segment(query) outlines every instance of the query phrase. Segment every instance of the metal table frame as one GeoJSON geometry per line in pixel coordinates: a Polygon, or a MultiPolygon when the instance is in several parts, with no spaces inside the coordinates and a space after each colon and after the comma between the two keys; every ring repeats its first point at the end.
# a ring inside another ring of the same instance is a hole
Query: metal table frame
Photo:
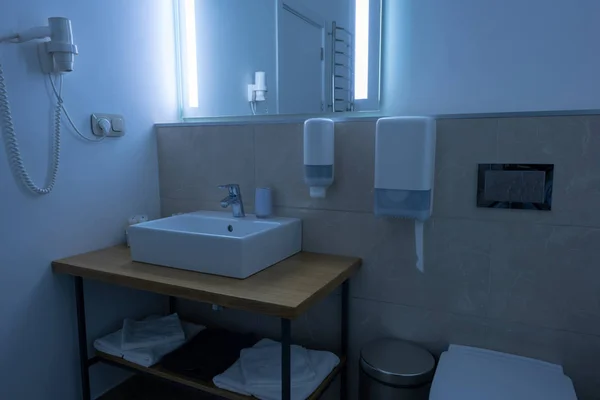
{"type": "MultiPolygon", "coordinates": [[[[105,362],[95,357],[91,359],[88,356],[86,319],[83,282],[83,277],[74,276],[77,319],[79,352],[79,361],[81,378],[82,400],[91,400],[89,370],[90,367],[98,362],[105,362]]],[[[282,400],[291,400],[291,319],[281,318],[282,368],[282,400]]],[[[349,301],[349,281],[347,280],[342,283],[341,306],[341,356],[346,360],[348,352],[349,301]]],[[[340,391],[340,400],[347,400],[347,376],[348,362],[340,371],[341,384],[340,391]]],[[[170,312],[175,312],[176,304],[176,297],[169,297],[169,306],[170,312]]]]}

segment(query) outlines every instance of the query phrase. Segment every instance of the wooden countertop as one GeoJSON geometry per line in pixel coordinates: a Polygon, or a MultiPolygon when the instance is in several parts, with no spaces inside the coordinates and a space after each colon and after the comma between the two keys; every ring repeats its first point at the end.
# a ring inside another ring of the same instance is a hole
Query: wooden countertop
{"type": "Polygon", "coordinates": [[[61,273],[181,298],[290,319],[294,319],[301,315],[314,304],[328,295],[356,272],[363,261],[359,258],[301,252],[246,279],[237,279],[135,262],[131,261],[129,249],[124,246],[117,246],[55,261],[51,265],[55,273],[61,273]]]}

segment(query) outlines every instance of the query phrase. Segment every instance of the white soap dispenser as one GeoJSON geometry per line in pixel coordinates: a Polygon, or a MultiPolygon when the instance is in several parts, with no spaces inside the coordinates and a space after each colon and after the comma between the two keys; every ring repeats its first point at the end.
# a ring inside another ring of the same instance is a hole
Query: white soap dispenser
{"type": "Polygon", "coordinates": [[[334,177],[334,120],[323,118],[313,118],[305,121],[304,126],[304,163],[305,181],[310,189],[310,196],[314,198],[324,198],[328,187],[333,183],[334,177]]]}
{"type": "Polygon", "coordinates": [[[375,215],[398,217],[415,219],[415,238],[417,258],[417,267],[423,273],[423,222],[431,216],[433,204],[433,190],[435,166],[436,124],[434,119],[426,117],[393,117],[378,119],[376,129],[375,172],[375,215]]]}

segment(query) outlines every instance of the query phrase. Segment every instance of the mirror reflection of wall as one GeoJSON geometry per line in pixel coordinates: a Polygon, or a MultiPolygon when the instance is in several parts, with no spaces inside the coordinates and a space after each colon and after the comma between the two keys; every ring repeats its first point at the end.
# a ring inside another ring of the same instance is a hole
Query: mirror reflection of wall
{"type": "Polygon", "coordinates": [[[178,37],[181,103],[182,117],[189,118],[289,114],[312,114],[377,110],[379,106],[379,48],[381,9],[380,0],[174,0],[176,8],[176,25],[178,37]]]}

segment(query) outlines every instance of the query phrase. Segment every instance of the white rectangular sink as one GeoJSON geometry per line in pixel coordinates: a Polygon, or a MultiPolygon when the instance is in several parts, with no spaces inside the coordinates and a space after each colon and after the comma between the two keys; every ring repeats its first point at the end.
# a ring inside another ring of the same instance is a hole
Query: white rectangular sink
{"type": "Polygon", "coordinates": [[[237,278],[246,278],[292,255],[301,251],[302,233],[302,220],[291,218],[279,218],[259,219],[252,215],[241,218],[233,218],[230,213],[222,212],[200,211],[192,213],[180,215],[139,224],[129,227],[128,233],[132,259],[135,261],[237,278]]]}

